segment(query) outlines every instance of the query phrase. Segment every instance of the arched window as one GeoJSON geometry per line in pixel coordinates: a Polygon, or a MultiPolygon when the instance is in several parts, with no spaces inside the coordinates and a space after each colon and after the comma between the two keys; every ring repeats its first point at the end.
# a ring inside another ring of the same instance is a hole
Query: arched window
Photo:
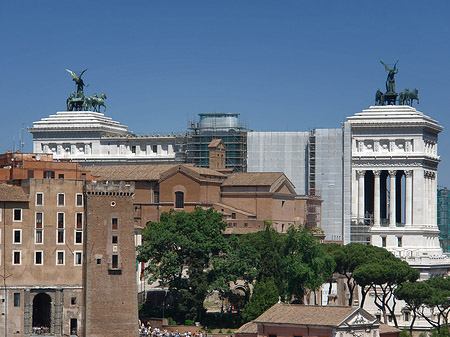
{"type": "Polygon", "coordinates": [[[182,192],[175,192],[175,208],[184,208],[184,193],[182,192]]]}

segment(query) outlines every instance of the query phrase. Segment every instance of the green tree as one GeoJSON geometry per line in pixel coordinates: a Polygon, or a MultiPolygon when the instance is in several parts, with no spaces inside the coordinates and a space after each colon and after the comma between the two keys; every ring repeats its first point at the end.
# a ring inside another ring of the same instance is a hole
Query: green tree
{"type": "Polygon", "coordinates": [[[419,272],[415,269],[410,267],[408,263],[397,258],[390,258],[373,262],[362,265],[355,269],[353,276],[357,283],[365,287],[370,285],[375,293],[374,304],[382,311],[384,322],[387,323],[387,313],[389,312],[393,319],[395,326],[398,327],[397,319],[395,315],[396,299],[394,295],[394,291],[398,286],[407,281],[413,282],[419,278],[419,272]]]}
{"type": "Polygon", "coordinates": [[[424,304],[427,299],[430,298],[432,292],[431,288],[428,283],[424,282],[406,282],[398,286],[394,293],[397,298],[401,300],[405,301],[408,307],[411,311],[413,315],[409,330],[411,335],[412,333],[415,321],[420,312],[420,311],[424,304]]]}
{"type": "Polygon", "coordinates": [[[448,327],[448,318],[450,311],[450,278],[440,276],[436,276],[424,281],[431,289],[431,295],[424,300],[424,306],[421,312],[421,316],[425,319],[432,325],[436,328],[440,334],[442,325],[448,327]],[[426,314],[426,307],[427,307],[438,313],[437,314],[434,319],[426,314]]]}
{"type": "MultiPolygon", "coordinates": [[[[342,246],[338,249],[334,249],[331,253],[336,263],[335,272],[344,276],[345,276],[349,293],[349,300],[348,305],[352,306],[354,291],[357,285],[352,273],[359,267],[365,264],[395,258],[390,252],[383,248],[369,245],[365,245],[357,243],[352,243],[347,245],[342,246]]],[[[362,297],[360,305],[362,308],[367,293],[371,287],[370,279],[368,284],[359,284],[362,288],[362,297]]]]}
{"type": "Polygon", "coordinates": [[[230,269],[232,273],[244,279],[247,284],[252,284],[256,281],[266,280],[272,278],[276,285],[280,295],[282,294],[283,284],[283,272],[282,268],[283,256],[284,236],[277,232],[272,228],[270,223],[266,223],[265,230],[254,233],[243,235],[231,242],[231,257],[230,269]]]}
{"type": "Polygon", "coordinates": [[[217,212],[213,209],[204,210],[197,207],[192,213],[172,211],[161,215],[160,222],[149,222],[143,232],[143,245],[138,248],[138,257],[140,261],[148,262],[147,273],[150,282],[158,280],[162,286],[168,287],[170,294],[174,300],[174,312],[178,315],[177,320],[182,322],[186,319],[197,321],[201,319],[204,312],[203,303],[207,295],[212,291],[225,286],[230,279],[226,278],[224,273],[217,270],[216,266],[223,266],[229,251],[229,246],[222,233],[226,226],[222,219],[222,214],[217,212]]]}
{"type": "Polygon", "coordinates": [[[272,277],[271,279],[257,281],[254,288],[253,293],[249,301],[245,306],[242,313],[242,317],[245,322],[255,319],[263,313],[277,302],[279,298],[278,289],[272,277]]]}
{"type": "Polygon", "coordinates": [[[304,229],[297,229],[290,226],[285,241],[283,259],[284,279],[286,286],[286,294],[288,298],[292,297],[298,300],[303,300],[306,290],[317,290],[332,274],[335,267],[335,263],[332,257],[326,253],[322,245],[319,244],[316,238],[304,229]]]}

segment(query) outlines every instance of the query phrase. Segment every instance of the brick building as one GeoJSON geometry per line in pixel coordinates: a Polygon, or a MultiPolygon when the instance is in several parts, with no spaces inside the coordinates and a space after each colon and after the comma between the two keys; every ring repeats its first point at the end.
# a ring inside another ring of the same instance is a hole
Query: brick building
{"type": "MultiPolygon", "coordinates": [[[[299,197],[295,192],[292,184],[283,173],[245,173],[235,172],[228,175],[213,169],[196,167],[188,164],[176,165],[120,165],[87,167],[95,179],[105,181],[127,181],[135,183],[134,220],[137,228],[145,226],[148,221],[158,221],[161,213],[173,209],[178,210],[191,211],[196,207],[208,208],[213,207],[224,215],[224,220],[228,225],[225,234],[240,234],[262,230],[266,221],[272,222],[276,231],[285,232],[291,225],[306,225],[308,221],[308,207],[318,208],[320,213],[320,200],[307,197],[299,197]]],[[[320,227],[320,215],[315,220],[309,227],[320,227]]]]}
{"type": "Polygon", "coordinates": [[[118,332],[123,336],[137,336],[137,306],[135,272],[134,226],[132,216],[132,201],[135,186],[122,184],[91,184],[90,173],[79,168],[77,163],[51,161],[51,157],[17,153],[0,155],[0,173],[3,181],[0,185],[0,273],[1,278],[0,293],[0,336],[29,336],[41,328],[55,337],[72,334],[79,336],[103,336],[118,332]]]}
{"type": "Polygon", "coordinates": [[[356,307],[322,306],[310,306],[291,304],[277,303],[253,321],[245,324],[234,333],[235,337],[286,337],[301,336],[306,337],[315,336],[332,337],[336,336],[345,337],[352,337],[356,336],[365,337],[398,337],[400,330],[380,323],[376,318],[363,309],[356,307]]]}

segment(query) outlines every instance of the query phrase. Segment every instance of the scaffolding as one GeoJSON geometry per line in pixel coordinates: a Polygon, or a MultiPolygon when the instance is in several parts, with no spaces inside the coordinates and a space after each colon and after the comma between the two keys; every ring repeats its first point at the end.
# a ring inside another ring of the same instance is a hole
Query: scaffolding
{"type": "Polygon", "coordinates": [[[449,234],[449,217],[450,213],[449,202],[449,190],[445,187],[438,186],[437,195],[437,222],[440,232],[439,237],[440,243],[442,248],[445,253],[450,253],[449,234]]]}
{"type": "Polygon", "coordinates": [[[316,187],[316,139],[315,130],[314,130],[312,131],[311,131],[309,136],[308,157],[309,185],[309,194],[311,195],[315,195],[316,187]]]}
{"type": "Polygon", "coordinates": [[[351,243],[358,243],[367,245],[371,244],[371,236],[370,229],[373,224],[373,216],[369,215],[361,219],[356,218],[352,218],[351,223],[350,229],[351,243]]]}
{"type": "Polygon", "coordinates": [[[188,128],[188,133],[186,138],[185,155],[186,162],[195,164],[200,167],[209,167],[209,151],[208,146],[213,139],[222,139],[226,147],[226,151],[225,166],[238,172],[247,172],[247,129],[238,122],[238,114],[198,114],[203,120],[203,122],[191,122],[188,128]],[[230,124],[229,118],[237,119],[230,124]]]}

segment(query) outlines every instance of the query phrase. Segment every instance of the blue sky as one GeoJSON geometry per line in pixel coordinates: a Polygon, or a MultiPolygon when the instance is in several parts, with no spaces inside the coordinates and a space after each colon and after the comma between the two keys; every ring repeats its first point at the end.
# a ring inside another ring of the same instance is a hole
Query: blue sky
{"type": "MultiPolygon", "coordinates": [[[[238,112],[248,127],[255,130],[302,131],[317,128],[338,128],[345,118],[373,104],[375,91],[384,88],[386,73],[379,60],[392,64],[398,59],[397,92],[406,87],[419,89],[420,104],[415,107],[449,128],[450,66],[450,1],[277,1],[255,0],[167,1],[3,1],[0,5],[0,64],[2,68],[0,95],[3,122],[0,128],[0,153],[17,146],[21,128],[64,108],[66,98],[75,88],[66,68],[78,71],[89,68],[82,78],[91,85],[85,90],[87,94],[106,92],[108,96],[106,115],[128,126],[130,130],[142,134],[184,132],[188,122],[200,112],[238,112]]],[[[442,160],[439,171],[439,183],[450,187],[450,133],[446,128],[439,138],[439,150],[442,160]]],[[[31,138],[25,130],[25,151],[31,151],[31,138]]]]}

